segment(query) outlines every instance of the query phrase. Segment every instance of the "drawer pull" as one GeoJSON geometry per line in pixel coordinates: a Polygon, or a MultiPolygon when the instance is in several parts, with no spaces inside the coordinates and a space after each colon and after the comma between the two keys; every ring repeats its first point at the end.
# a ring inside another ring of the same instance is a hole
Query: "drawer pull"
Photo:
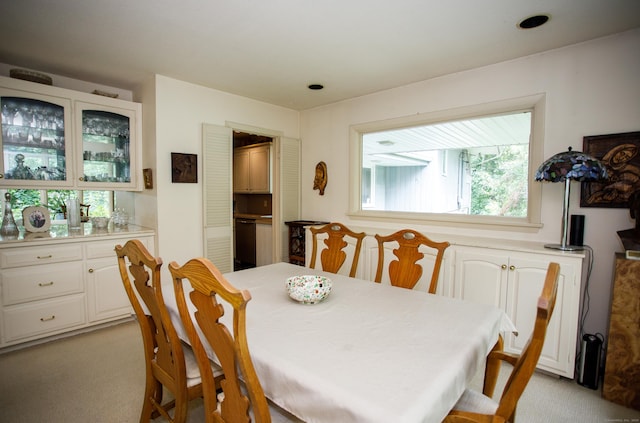
{"type": "Polygon", "coordinates": [[[511,265],[509,268],[509,270],[514,271],[515,270],[515,266],[511,265]]]}
{"type": "Polygon", "coordinates": [[[88,271],[89,273],[93,273],[94,271],[93,267],[92,269],[91,267],[88,271]]]}
{"type": "Polygon", "coordinates": [[[55,319],[55,315],[50,315],[52,316],[44,318],[40,318],[40,319],[42,322],[54,320],[55,319]]]}
{"type": "Polygon", "coordinates": [[[41,287],[51,286],[55,283],[52,281],[44,283],[42,283],[42,282],[38,284],[41,287]]]}
{"type": "Polygon", "coordinates": [[[37,259],[47,259],[52,258],[52,255],[49,255],[45,256],[37,256],[37,259]]]}
{"type": "Polygon", "coordinates": [[[501,267],[502,270],[505,270],[507,267],[504,263],[501,267]]]}

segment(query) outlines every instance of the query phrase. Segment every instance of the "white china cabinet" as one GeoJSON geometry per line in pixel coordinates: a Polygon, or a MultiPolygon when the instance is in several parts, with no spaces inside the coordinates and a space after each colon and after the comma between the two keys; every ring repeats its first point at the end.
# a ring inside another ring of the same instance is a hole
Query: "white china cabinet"
{"type": "Polygon", "coordinates": [[[13,187],[30,187],[131,190],[142,190],[141,159],[141,104],[98,95],[79,92],[0,76],[0,106],[2,113],[2,134],[1,143],[3,156],[0,166],[0,186],[13,187]]]}

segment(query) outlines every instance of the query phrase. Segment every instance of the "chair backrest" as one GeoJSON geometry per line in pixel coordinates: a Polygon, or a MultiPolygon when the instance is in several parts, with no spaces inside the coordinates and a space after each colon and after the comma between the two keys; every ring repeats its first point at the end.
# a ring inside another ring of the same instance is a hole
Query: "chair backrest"
{"type": "Polygon", "coordinates": [[[165,305],[162,293],[160,275],[160,269],[162,265],[162,259],[153,257],[139,240],[130,240],[123,246],[119,245],[115,246],[120,274],[125,289],[134,310],[142,332],[147,374],[152,374],[175,395],[178,389],[183,389],[186,393],[187,385],[186,366],[181,342],[171,321],[170,315],[165,305]],[[140,303],[139,299],[143,299],[144,307],[140,303]]]}
{"type": "Polygon", "coordinates": [[[240,291],[231,285],[211,262],[204,258],[196,258],[189,261],[181,267],[174,261],[168,265],[173,278],[178,309],[200,369],[203,387],[206,422],[250,422],[250,410],[257,423],[271,422],[267,400],[253,366],[247,343],[245,324],[246,306],[252,295],[246,290],[240,291]],[[223,370],[225,378],[220,384],[224,395],[218,399],[213,375],[206,350],[193,322],[191,313],[185,297],[184,279],[188,280],[193,289],[188,296],[195,309],[193,317],[223,370]],[[230,306],[233,313],[233,326],[232,333],[220,319],[224,314],[226,306],[230,306]],[[245,389],[249,397],[244,394],[245,389]]]}
{"type": "Polygon", "coordinates": [[[325,225],[319,228],[313,227],[310,228],[313,242],[310,268],[315,269],[318,246],[318,234],[327,234],[328,236],[324,241],[326,248],[321,251],[321,262],[323,270],[332,273],[337,273],[345,262],[347,255],[343,250],[348,244],[344,237],[350,237],[356,240],[355,250],[349,274],[350,277],[355,277],[356,272],[363,240],[366,235],[364,232],[358,233],[354,232],[341,223],[334,222],[325,225]]]}
{"type": "Polygon", "coordinates": [[[510,376],[505,384],[496,414],[510,420],[515,412],[517,403],[533,374],[537,365],[544,343],[548,326],[554,310],[558,287],[558,281],[560,270],[560,264],[552,262],[548,267],[542,292],[537,302],[537,312],[533,330],[519,357],[514,365],[510,376]]]}
{"type": "Polygon", "coordinates": [[[384,267],[384,257],[385,255],[384,244],[388,242],[398,242],[399,248],[392,250],[398,260],[392,260],[389,264],[389,276],[391,285],[411,289],[413,289],[421,277],[423,272],[423,267],[416,262],[424,258],[424,253],[419,251],[420,246],[423,245],[437,250],[433,271],[428,292],[434,294],[436,291],[440,270],[446,248],[450,245],[448,242],[437,242],[433,241],[419,232],[409,229],[404,229],[387,236],[374,235],[378,242],[378,261],[376,275],[374,280],[381,283],[384,267]]]}

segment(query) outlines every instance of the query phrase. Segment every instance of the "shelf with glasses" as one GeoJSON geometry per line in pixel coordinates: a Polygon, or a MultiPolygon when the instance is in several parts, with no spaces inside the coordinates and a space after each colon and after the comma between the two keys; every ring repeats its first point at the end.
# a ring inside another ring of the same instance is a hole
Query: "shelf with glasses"
{"type": "Polygon", "coordinates": [[[3,157],[0,175],[6,180],[18,184],[24,183],[29,184],[52,181],[63,184],[67,182],[67,170],[66,166],[68,150],[66,145],[65,132],[65,121],[69,120],[69,111],[71,102],[54,97],[34,95],[32,99],[19,92],[3,89],[0,93],[0,103],[2,111],[2,145],[3,157]]]}
{"type": "Polygon", "coordinates": [[[90,104],[77,103],[80,105],[78,112],[81,117],[82,151],[82,169],[80,181],[89,185],[96,183],[123,184],[131,184],[131,166],[132,162],[131,145],[131,128],[135,121],[135,115],[126,110],[107,109],[90,104]]]}
{"type": "Polygon", "coordinates": [[[34,128],[29,126],[6,124],[2,123],[3,144],[9,146],[37,148],[58,150],[65,151],[64,130],[41,128],[34,128]]]}

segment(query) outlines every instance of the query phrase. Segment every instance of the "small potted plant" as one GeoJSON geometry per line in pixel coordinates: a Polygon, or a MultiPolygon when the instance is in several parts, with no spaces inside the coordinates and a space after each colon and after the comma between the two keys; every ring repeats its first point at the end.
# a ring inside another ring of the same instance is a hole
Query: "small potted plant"
{"type": "Polygon", "coordinates": [[[66,208],[65,199],[61,196],[56,196],[51,198],[50,198],[49,202],[47,206],[50,209],[55,220],[62,220],[66,219],[66,208]]]}

